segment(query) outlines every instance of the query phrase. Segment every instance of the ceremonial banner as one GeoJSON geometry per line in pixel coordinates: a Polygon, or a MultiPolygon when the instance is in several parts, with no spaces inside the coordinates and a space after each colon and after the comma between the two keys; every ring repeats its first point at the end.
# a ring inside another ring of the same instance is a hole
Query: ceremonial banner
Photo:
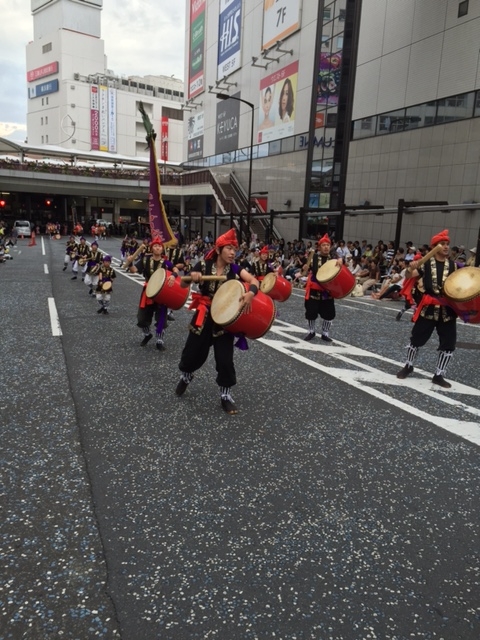
{"type": "Polygon", "coordinates": [[[147,132],[147,140],[150,151],[149,176],[149,218],[150,230],[152,238],[159,238],[165,247],[174,246],[177,242],[168,220],[161,194],[160,178],[156,154],[155,143],[156,134],[146,113],[142,102],[140,102],[139,109],[142,115],[144,126],[147,132]]]}

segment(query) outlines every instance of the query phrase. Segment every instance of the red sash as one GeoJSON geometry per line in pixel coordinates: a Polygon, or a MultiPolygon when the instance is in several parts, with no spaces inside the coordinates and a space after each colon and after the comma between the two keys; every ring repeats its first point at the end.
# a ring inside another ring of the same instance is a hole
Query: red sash
{"type": "Polygon", "coordinates": [[[308,300],[310,296],[310,292],[311,290],[318,291],[324,291],[324,290],[319,283],[315,282],[312,281],[312,275],[311,272],[308,276],[305,291],[305,300],[308,300]]]}
{"type": "Polygon", "coordinates": [[[212,300],[209,296],[205,296],[199,293],[195,292],[192,295],[192,301],[189,307],[189,310],[198,309],[198,313],[195,320],[194,327],[201,327],[204,323],[207,312],[211,305],[212,300]]]}

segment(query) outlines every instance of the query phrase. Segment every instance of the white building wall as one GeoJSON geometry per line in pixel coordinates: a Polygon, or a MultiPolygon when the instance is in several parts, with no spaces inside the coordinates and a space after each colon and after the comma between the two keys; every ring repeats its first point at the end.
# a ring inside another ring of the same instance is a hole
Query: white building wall
{"type": "Polygon", "coordinates": [[[467,16],[458,18],[458,0],[367,0],[363,1],[353,119],[357,119],[439,98],[480,88],[478,41],[480,30],[480,0],[470,0],[467,16]]]}
{"type": "MultiPolygon", "coordinates": [[[[459,94],[472,92],[480,88],[479,66],[480,0],[470,0],[467,16],[458,18],[458,0],[384,0],[364,0],[359,48],[359,58],[355,91],[354,120],[459,94]]],[[[397,207],[399,199],[410,201],[445,201],[458,204],[480,200],[480,117],[468,119],[351,141],[347,178],[346,203],[354,205],[367,201],[372,205],[397,207]]],[[[412,241],[415,245],[428,243],[434,229],[449,228],[454,244],[475,245],[478,232],[480,210],[405,215],[401,242],[412,241]]],[[[346,239],[391,240],[395,235],[396,216],[360,215],[346,218],[345,235],[346,239]]]]}

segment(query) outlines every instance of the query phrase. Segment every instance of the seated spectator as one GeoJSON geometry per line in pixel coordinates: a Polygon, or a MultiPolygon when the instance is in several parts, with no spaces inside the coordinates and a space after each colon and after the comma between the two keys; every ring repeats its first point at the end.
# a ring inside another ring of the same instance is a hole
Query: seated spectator
{"type": "Polygon", "coordinates": [[[365,294],[368,290],[375,286],[380,280],[380,272],[378,267],[378,263],[375,259],[370,260],[368,269],[369,271],[369,276],[362,284],[363,293],[365,294]]]}
{"type": "Polygon", "coordinates": [[[407,265],[413,260],[416,252],[416,249],[413,245],[408,247],[404,258],[407,265]]]}
{"type": "Polygon", "coordinates": [[[405,280],[406,268],[401,271],[399,266],[394,266],[392,270],[392,275],[384,280],[381,289],[377,292],[373,292],[371,296],[373,299],[380,300],[387,298],[397,299],[399,297],[399,293],[405,280]]]}

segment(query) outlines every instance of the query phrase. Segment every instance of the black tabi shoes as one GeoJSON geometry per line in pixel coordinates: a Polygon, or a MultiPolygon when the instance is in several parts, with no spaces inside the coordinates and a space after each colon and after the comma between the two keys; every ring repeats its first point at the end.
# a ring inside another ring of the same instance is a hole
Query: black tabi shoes
{"type": "Polygon", "coordinates": [[[314,339],[316,335],[315,333],[310,332],[305,336],[304,340],[306,341],[310,341],[314,339]]]}
{"type": "Polygon", "coordinates": [[[330,337],[326,335],[322,335],[321,338],[322,341],[329,343],[333,342],[333,341],[330,337]]]}
{"type": "Polygon", "coordinates": [[[175,394],[178,396],[182,396],[185,392],[187,388],[189,383],[188,383],[182,378],[181,378],[175,390],[175,394]]]}
{"type": "Polygon", "coordinates": [[[145,335],[145,336],[139,345],[143,347],[147,345],[150,340],[152,339],[153,335],[154,334],[147,334],[149,335],[145,335]]]}
{"type": "Polygon", "coordinates": [[[405,365],[404,368],[399,371],[396,375],[396,377],[400,379],[404,379],[408,377],[413,371],[414,369],[412,365],[405,365]]]}
{"type": "Polygon", "coordinates": [[[443,388],[447,389],[451,388],[452,385],[447,381],[440,375],[434,375],[432,379],[432,382],[437,385],[443,388]]]}
{"type": "Polygon", "coordinates": [[[222,407],[227,414],[233,415],[238,413],[238,410],[235,404],[232,399],[228,398],[221,398],[221,403],[222,407]]]}

